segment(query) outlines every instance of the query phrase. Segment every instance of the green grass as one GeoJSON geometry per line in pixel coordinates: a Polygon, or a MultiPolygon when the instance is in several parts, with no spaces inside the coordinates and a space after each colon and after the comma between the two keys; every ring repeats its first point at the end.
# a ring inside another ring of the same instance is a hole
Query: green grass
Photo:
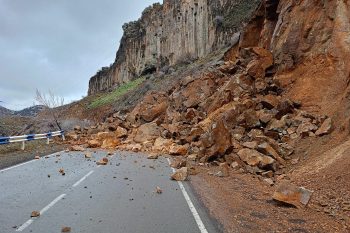
{"type": "Polygon", "coordinates": [[[134,89],[142,83],[145,79],[146,78],[142,77],[124,84],[123,84],[111,92],[103,94],[103,95],[98,97],[91,102],[88,106],[89,109],[92,109],[100,107],[112,103],[125,94],[134,89]]]}

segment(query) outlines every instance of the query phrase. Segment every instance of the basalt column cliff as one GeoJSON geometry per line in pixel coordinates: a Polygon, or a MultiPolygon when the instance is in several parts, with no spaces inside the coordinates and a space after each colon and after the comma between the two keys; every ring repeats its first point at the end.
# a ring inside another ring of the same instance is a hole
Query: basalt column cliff
{"type": "Polygon", "coordinates": [[[95,76],[91,78],[89,85],[89,95],[106,90],[144,74],[149,74],[165,66],[171,66],[183,62],[202,57],[215,50],[231,45],[233,40],[238,38],[234,35],[242,23],[250,17],[260,2],[259,0],[246,1],[242,0],[164,0],[163,4],[155,4],[144,11],[140,19],[136,21],[128,23],[123,26],[124,34],[121,40],[120,47],[117,53],[115,61],[111,66],[102,68],[95,76]]]}

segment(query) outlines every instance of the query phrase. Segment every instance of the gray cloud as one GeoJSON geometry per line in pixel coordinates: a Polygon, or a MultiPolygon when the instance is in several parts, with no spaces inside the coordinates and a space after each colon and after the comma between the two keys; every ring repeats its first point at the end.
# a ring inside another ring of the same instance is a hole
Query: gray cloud
{"type": "Polygon", "coordinates": [[[108,65],[113,62],[122,34],[121,27],[123,23],[139,18],[143,9],[157,0],[71,0],[0,0],[0,100],[5,102],[4,106],[13,109],[20,109],[33,104],[36,87],[44,92],[50,89],[58,95],[64,96],[66,100],[77,100],[87,93],[89,79],[100,67],[108,65]]]}

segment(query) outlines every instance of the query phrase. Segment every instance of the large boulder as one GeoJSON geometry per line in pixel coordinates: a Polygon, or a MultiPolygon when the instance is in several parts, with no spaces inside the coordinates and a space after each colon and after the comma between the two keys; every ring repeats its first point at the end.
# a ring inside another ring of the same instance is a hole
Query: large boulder
{"type": "Polygon", "coordinates": [[[183,167],[181,168],[176,170],[174,174],[172,174],[171,179],[174,180],[179,181],[183,181],[187,180],[188,176],[188,169],[187,167],[183,167]]]}
{"type": "Polygon", "coordinates": [[[132,122],[134,123],[140,121],[140,120],[144,122],[151,122],[165,113],[167,108],[168,108],[168,96],[166,93],[162,92],[150,91],[144,98],[134,109],[130,114],[127,119],[132,122]]]}
{"type": "Polygon", "coordinates": [[[309,136],[309,134],[314,132],[319,128],[316,125],[311,122],[307,121],[306,122],[302,122],[298,127],[296,131],[297,134],[303,137],[309,136]]]}
{"type": "Polygon", "coordinates": [[[93,139],[91,140],[89,140],[88,143],[88,147],[91,148],[97,148],[101,146],[102,144],[99,140],[93,139]]]}
{"type": "Polygon", "coordinates": [[[128,134],[128,132],[125,128],[118,126],[115,132],[115,134],[117,138],[126,137],[128,134]]]}
{"type": "Polygon", "coordinates": [[[210,126],[209,132],[205,133],[201,138],[203,142],[203,144],[206,148],[206,152],[205,152],[209,159],[214,156],[223,156],[228,149],[232,146],[231,141],[231,134],[229,129],[225,124],[224,120],[223,119],[219,119],[211,124],[211,128],[210,126]]]}
{"type": "Polygon", "coordinates": [[[257,151],[252,149],[251,149],[246,148],[242,149],[237,153],[241,160],[245,162],[247,164],[251,166],[258,166],[262,159],[263,155],[257,151]]]}
{"type": "Polygon", "coordinates": [[[186,155],[188,151],[189,147],[189,145],[188,144],[184,145],[175,145],[177,144],[170,146],[169,150],[169,154],[172,155],[186,155]]]}
{"type": "Polygon", "coordinates": [[[158,137],[155,141],[153,147],[152,146],[152,151],[157,152],[169,151],[169,147],[173,144],[173,141],[169,139],[165,139],[161,137],[158,137]]]}
{"type": "Polygon", "coordinates": [[[277,160],[280,164],[284,165],[286,164],[285,161],[279,154],[271,145],[266,142],[265,142],[258,145],[258,151],[259,151],[264,154],[272,157],[277,160]]]}
{"type": "Polygon", "coordinates": [[[332,129],[332,122],[331,118],[327,118],[322,124],[320,127],[315,133],[317,136],[321,136],[331,133],[332,129]]]}
{"type": "Polygon", "coordinates": [[[111,132],[99,132],[98,134],[97,132],[96,139],[102,141],[108,138],[114,138],[115,136],[115,134],[111,132]]]}
{"type": "Polygon", "coordinates": [[[281,202],[289,204],[299,208],[306,206],[311,198],[313,192],[302,187],[299,187],[286,181],[283,182],[277,186],[276,190],[273,195],[273,199],[278,201],[281,202]]]}
{"type": "Polygon", "coordinates": [[[270,94],[269,94],[265,96],[260,96],[258,99],[260,103],[261,103],[264,108],[269,109],[269,110],[277,107],[280,101],[279,100],[278,96],[270,94]]]}
{"type": "Polygon", "coordinates": [[[115,137],[111,137],[109,138],[105,138],[107,139],[103,140],[101,148],[104,149],[115,149],[120,143],[120,141],[115,137]]]}
{"type": "Polygon", "coordinates": [[[187,78],[188,82],[183,82],[181,88],[173,93],[172,96],[174,100],[174,105],[178,108],[184,106],[187,108],[192,108],[197,106],[204,102],[208,98],[217,90],[216,84],[212,74],[206,74],[197,79],[187,78]]]}
{"type": "Polygon", "coordinates": [[[251,166],[257,166],[263,169],[270,170],[270,168],[274,170],[274,167],[275,161],[272,157],[262,154],[257,151],[252,149],[244,148],[245,149],[241,149],[238,153],[238,155],[242,161],[251,166]]]}
{"type": "Polygon", "coordinates": [[[273,56],[271,52],[263,48],[259,47],[253,47],[245,50],[249,50],[245,53],[250,53],[252,58],[253,57],[254,57],[249,63],[247,66],[247,70],[248,74],[256,79],[260,78],[264,78],[265,76],[266,69],[272,66],[273,64],[273,56]]]}
{"type": "Polygon", "coordinates": [[[160,127],[154,122],[150,123],[147,123],[142,125],[137,129],[136,134],[134,138],[134,141],[138,143],[143,143],[149,141],[153,141],[159,137],[160,137],[161,133],[161,127],[160,127]]]}

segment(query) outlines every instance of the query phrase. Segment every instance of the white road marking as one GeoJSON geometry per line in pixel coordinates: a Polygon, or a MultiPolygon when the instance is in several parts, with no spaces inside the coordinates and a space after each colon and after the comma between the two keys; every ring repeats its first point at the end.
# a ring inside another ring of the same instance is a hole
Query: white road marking
{"type": "Polygon", "coordinates": [[[81,183],[89,176],[95,171],[91,171],[88,173],[78,181],[74,184],[73,185],[72,187],[76,187],[81,183]]]}
{"type": "MultiPolygon", "coordinates": [[[[40,160],[36,160],[35,159],[22,163],[18,164],[4,169],[0,170],[0,172],[2,172],[10,170],[24,165],[37,161],[38,161],[40,160]]],[[[50,157],[57,154],[64,152],[65,151],[59,151],[61,152],[57,152],[49,155],[47,156],[44,157],[50,157]]]]}
{"type": "MultiPolygon", "coordinates": [[[[186,201],[193,216],[201,233],[208,233],[208,232],[203,222],[202,221],[200,216],[189,196],[182,182],[181,181],[177,181],[178,184],[186,201]]],[[[171,159],[167,158],[169,165],[171,164],[170,160],[171,159]]],[[[173,172],[177,171],[175,169],[171,167],[171,168],[173,172]]]]}
{"type": "Polygon", "coordinates": [[[62,194],[59,196],[46,206],[40,211],[40,215],[44,214],[45,212],[55,205],[55,204],[66,196],[66,194],[62,194]]]}
{"type": "MultiPolygon", "coordinates": [[[[65,197],[66,195],[67,194],[62,194],[56,198],[50,203],[46,206],[40,211],[40,216],[42,215],[52,207],[59,201],[65,197]]],[[[16,231],[20,232],[27,228],[29,226],[34,222],[34,219],[30,219],[27,221],[16,230],[16,231]]]]}
{"type": "Polygon", "coordinates": [[[22,225],[20,226],[22,227],[20,227],[15,231],[19,232],[23,231],[25,229],[30,225],[32,224],[34,220],[32,219],[30,219],[22,225]]]}
{"type": "Polygon", "coordinates": [[[19,167],[33,162],[37,160],[31,160],[26,162],[10,167],[6,168],[2,170],[0,170],[0,172],[5,172],[3,171],[11,170],[11,169],[19,167]]]}

